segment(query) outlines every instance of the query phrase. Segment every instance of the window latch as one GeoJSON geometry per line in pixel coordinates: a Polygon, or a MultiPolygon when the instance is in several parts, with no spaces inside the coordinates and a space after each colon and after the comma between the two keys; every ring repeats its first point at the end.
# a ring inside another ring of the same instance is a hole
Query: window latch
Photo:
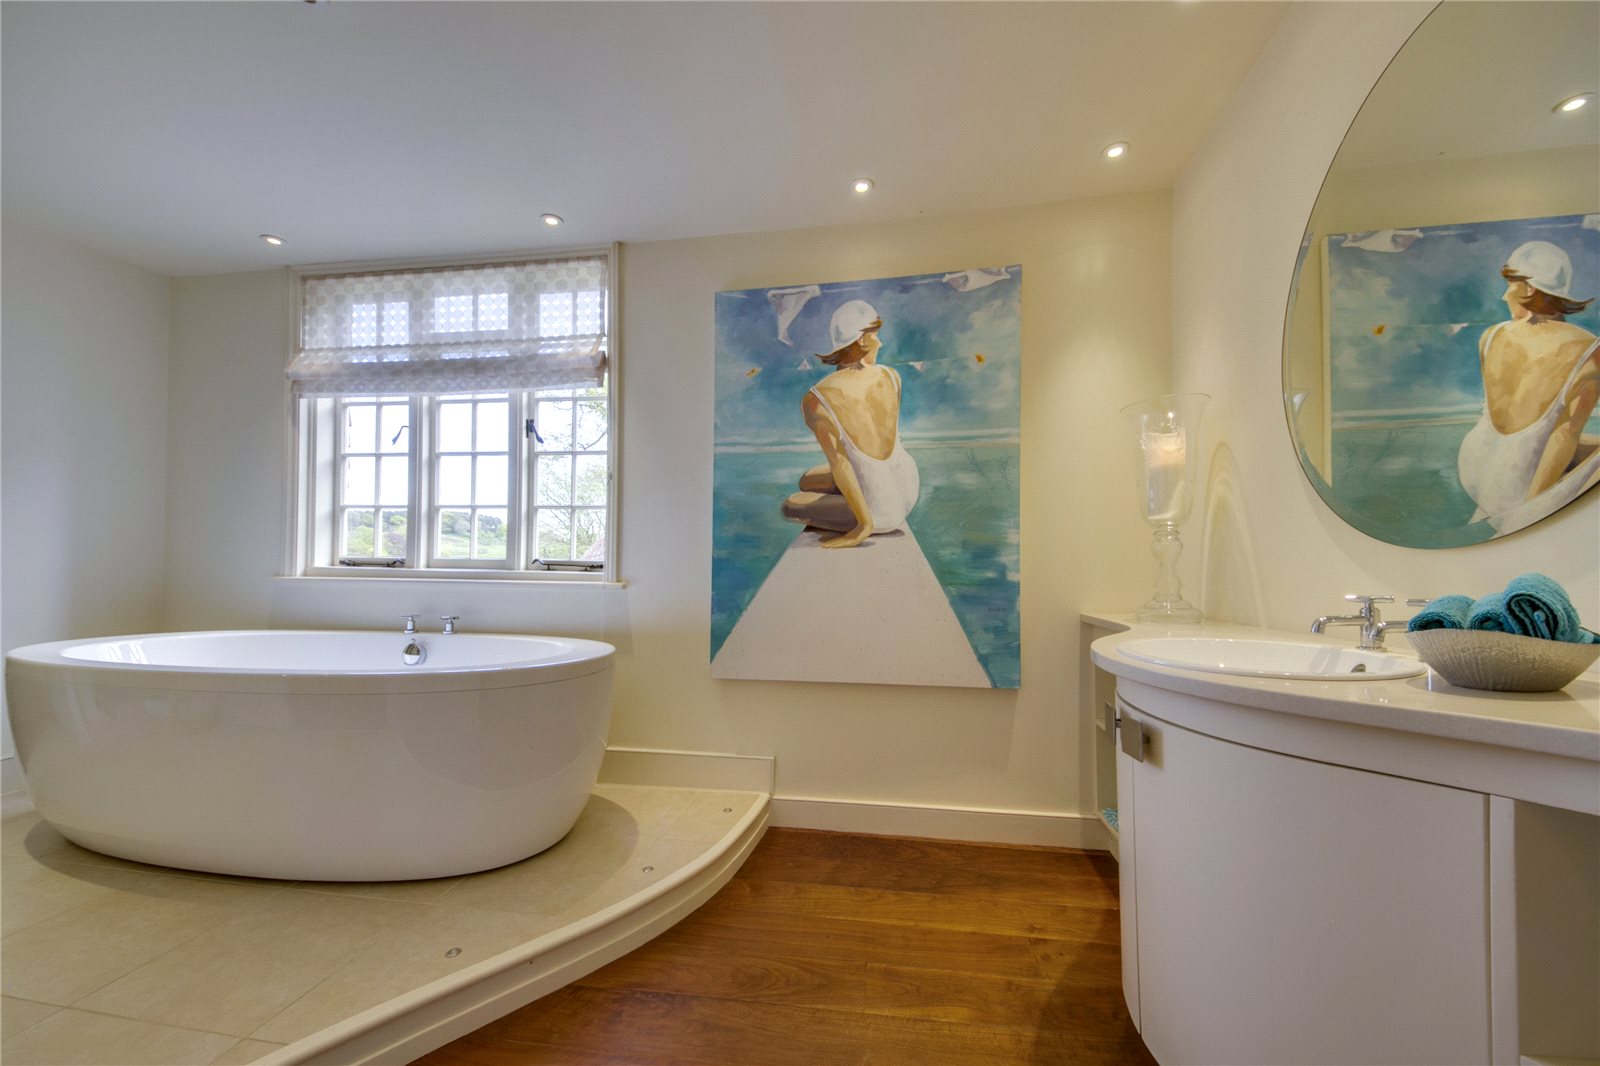
{"type": "Polygon", "coordinates": [[[536,428],[535,420],[532,418],[525,419],[525,436],[531,436],[541,445],[545,443],[544,439],[540,436],[536,428]]]}

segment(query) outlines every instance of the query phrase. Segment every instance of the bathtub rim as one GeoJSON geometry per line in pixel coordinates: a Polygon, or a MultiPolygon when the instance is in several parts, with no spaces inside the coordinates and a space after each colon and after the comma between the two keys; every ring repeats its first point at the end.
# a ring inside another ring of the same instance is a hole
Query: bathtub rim
{"type": "MultiPolygon", "coordinates": [[[[277,629],[195,630],[106,635],[40,643],[14,648],[5,655],[5,681],[57,683],[198,692],[304,695],[370,695],[463,692],[542,685],[612,670],[617,650],[609,643],[589,639],[513,633],[472,633],[459,636],[559,641],[590,655],[547,662],[478,665],[455,667],[400,667],[393,669],[344,672],[290,672],[205,666],[175,666],[75,659],[62,654],[68,649],[89,644],[191,636],[251,637],[290,633],[300,636],[346,636],[354,634],[392,636],[399,646],[405,635],[370,629],[277,629]]],[[[420,634],[422,641],[458,639],[438,634],[420,634]]]]}

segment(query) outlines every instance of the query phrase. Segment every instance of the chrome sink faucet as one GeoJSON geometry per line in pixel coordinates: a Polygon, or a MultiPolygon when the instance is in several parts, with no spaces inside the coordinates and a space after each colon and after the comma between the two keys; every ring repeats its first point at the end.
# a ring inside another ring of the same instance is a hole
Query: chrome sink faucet
{"type": "Polygon", "coordinates": [[[1341,616],[1321,616],[1311,624],[1311,633],[1322,634],[1329,625],[1354,625],[1359,627],[1360,635],[1359,650],[1379,651],[1384,650],[1384,635],[1390,628],[1405,625],[1404,621],[1382,621],[1377,604],[1394,602],[1394,597],[1351,594],[1344,597],[1348,601],[1361,603],[1361,608],[1357,614],[1341,616]]]}
{"type": "Polygon", "coordinates": [[[417,633],[417,628],[416,623],[417,615],[413,614],[408,614],[404,616],[404,623],[403,634],[410,635],[417,633]]]}
{"type": "Polygon", "coordinates": [[[457,623],[460,616],[441,616],[441,620],[443,625],[441,632],[445,635],[454,635],[457,631],[457,623]]]}

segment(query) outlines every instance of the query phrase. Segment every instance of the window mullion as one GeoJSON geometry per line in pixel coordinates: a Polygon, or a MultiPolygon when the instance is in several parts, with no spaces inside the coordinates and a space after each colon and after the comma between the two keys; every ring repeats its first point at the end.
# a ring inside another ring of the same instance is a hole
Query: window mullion
{"type": "Polygon", "coordinates": [[[428,566],[430,561],[426,553],[430,541],[428,536],[431,516],[428,503],[431,484],[431,472],[426,458],[431,450],[429,420],[431,404],[428,397],[412,396],[409,402],[410,431],[408,435],[408,460],[411,474],[409,487],[407,529],[407,566],[414,568],[428,566]]]}
{"type": "Polygon", "coordinates": [[[508,405],[510,417],[507,457],[508,461],[507,553],[506,566],[512,570],[528,570],[527,537],[527,444],[526,421],[531,415],[530,392],[511,393],[512,403],[508,405]]]}

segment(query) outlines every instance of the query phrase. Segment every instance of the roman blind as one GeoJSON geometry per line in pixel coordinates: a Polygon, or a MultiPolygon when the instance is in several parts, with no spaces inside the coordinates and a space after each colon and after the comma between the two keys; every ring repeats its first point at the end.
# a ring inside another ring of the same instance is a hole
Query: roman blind
{"type": "Polygon", "coordinates": [[[609,257],[598,255],[456,267],[305,276],[301,284],[300,344],[287,372],[295,395],[366,394],[426,394],[599,385],[605,373],[608,345],[609,257]]]}

